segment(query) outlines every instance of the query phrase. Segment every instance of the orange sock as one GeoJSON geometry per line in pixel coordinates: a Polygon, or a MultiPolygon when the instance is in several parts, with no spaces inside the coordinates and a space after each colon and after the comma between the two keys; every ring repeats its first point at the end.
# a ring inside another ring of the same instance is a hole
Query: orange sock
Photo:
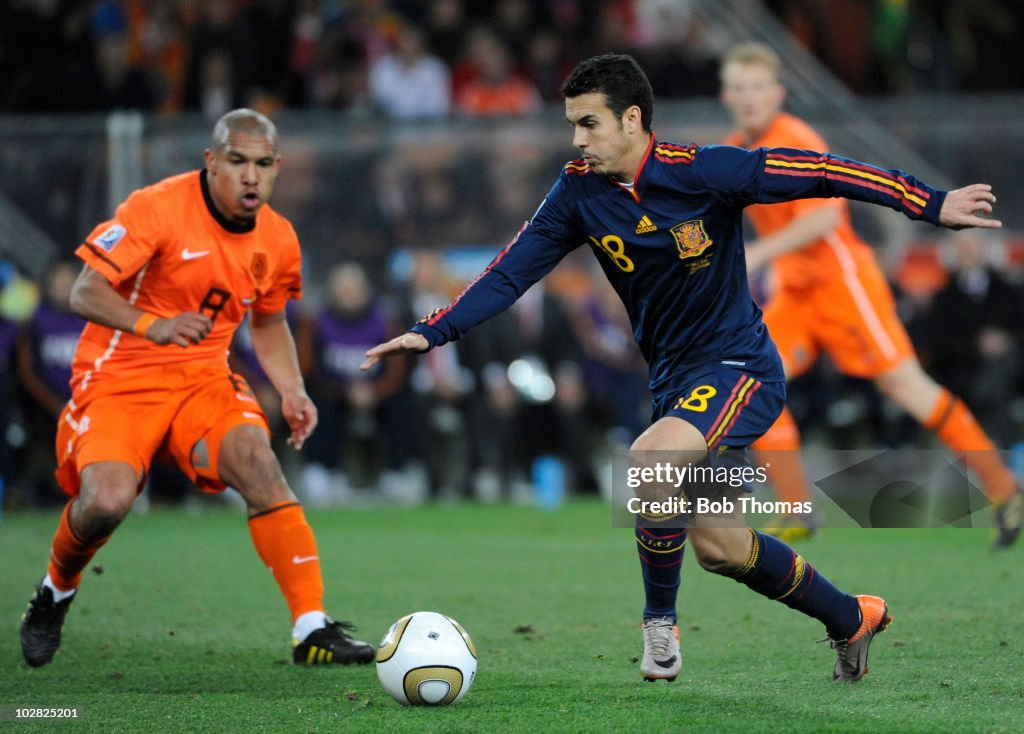
{"type": "Polygon", "coordinates": [[[760,453],[759,463],[762,463],[779,499],[788,502],[803,502],[811,499],[808,484],[800,454],[800,440],[799,431],[788,407],[784,407],[782,412],[770,429],[751,446],[760,453]]]}
{"type": "Polygon", "coordinates": [[[923,425],[932,432],[954,453],[963,456],[968,467],[977,474],[982,484],[982,489],[990,500],[998,503],[1016,490],[1016,481],[1012,472],[1002,460],[993,444],[965,404],[944,387],[935,406],[923,425]]]}
{"type": "Polygon", "coordinates": [[[249,518],[249,528],[257,553],[273,574],[285,598],[294,622],[302,613],[323,610],[323,596],[324,590],[317,547],[313,533],[305,518],[301,505],[293,501],[285,501],[272,506],[268,509],[249,518]]]}
{"type": "Polygon", "coordinates": [[[70,516],[71,508],[75,500],[71,500],[65,506],[52,542],[48,573],[55,587],[61,591],[69,591],[78,587],[81,581],[82,571],[97,552],[109,539],[110,535],[91,543],[82,540],[70,525],[70,516]]]}

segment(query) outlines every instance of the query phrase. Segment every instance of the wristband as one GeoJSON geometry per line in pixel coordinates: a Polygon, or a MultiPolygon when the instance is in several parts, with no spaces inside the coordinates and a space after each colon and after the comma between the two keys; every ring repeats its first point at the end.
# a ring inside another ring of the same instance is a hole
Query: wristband
{"type": "Polygon", "coordinates": [[[143,313],[135,323],[132,328],[133,333],[139,337],[144,338],[147,330],[159,317],[151,313],[143,313]]]}

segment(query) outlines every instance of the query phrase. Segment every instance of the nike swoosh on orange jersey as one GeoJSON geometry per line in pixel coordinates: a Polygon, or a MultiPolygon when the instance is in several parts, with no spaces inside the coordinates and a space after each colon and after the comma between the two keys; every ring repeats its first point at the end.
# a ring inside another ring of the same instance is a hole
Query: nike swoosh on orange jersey
{"type": "Polygon", "coordinates": [[[192,252],[187,248],[182,251],[182,259],[187,261],[199,258],[210,254],[209,251],[204,251],[192,252]]]}

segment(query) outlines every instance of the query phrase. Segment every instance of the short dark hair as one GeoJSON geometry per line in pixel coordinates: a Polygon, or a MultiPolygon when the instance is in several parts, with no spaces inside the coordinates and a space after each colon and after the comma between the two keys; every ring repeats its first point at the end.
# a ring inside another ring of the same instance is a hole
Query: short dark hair
{"type": "Polygon", "coordinates": [[[277,150],[277,132],[276,127],[270,119],[261,113],[247,108],[237,108],[223,115],[215,124],[211,138],[211,149],[216,152],[228,145],[229,138],[232,133],[238,132],[267,138],[273,150],[277,150]]]}
{"type": "Polygon", "coordinates": [[[632,55],[608,53],[589,58],[578,64],[566,79],[561,88],[562,94],[567,98],[573,98],[590,93],[604,93],[608,106],[619,119],[629,107],[636,105],[640,109],[642,129],[651,133],[654,107],[654,95],[649,79],[632,55]]]}

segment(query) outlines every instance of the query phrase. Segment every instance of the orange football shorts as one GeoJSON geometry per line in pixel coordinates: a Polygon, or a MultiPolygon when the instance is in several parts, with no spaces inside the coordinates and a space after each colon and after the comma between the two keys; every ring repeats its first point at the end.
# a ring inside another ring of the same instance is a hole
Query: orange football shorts
{"type": "Polygon", "coordinates": [[[764,320],[783,360],[788,378],[799,376],[809,369],[822,351],[828,354],[840,372],[853,377],[874,378],[915,354],[905,327],[898,318],[891,288],[873,258],[866,258],[804,290],[782,288],[773,294],[764,311],[764,320]]]}
{"type": "Polygon", "coordinates": [[[140,478],[140,490],[154,456],[169,456],[199,488],[208,492],[220,492],[227,486],[219,479],[218,460],[221,444],[230,430],[238,425],[253,424],[270,433],[267,420],[244,378],[225,370],[176,365],[156,375],[150,370],[135,376],[124,375],[106,376],[77,385],[71,399],[60,415],[56,439],[57,479],[65,494],[76,497],[80,488],[80,473],[87,466],[96,462],[117,461],[131,464],[140,478]]]}

